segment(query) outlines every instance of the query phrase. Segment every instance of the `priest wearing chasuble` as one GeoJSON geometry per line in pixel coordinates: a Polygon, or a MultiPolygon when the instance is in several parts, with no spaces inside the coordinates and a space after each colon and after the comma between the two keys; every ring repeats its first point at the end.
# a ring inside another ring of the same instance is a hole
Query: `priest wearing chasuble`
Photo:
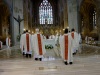
{"type": "Polygon", "coordinates": [[[77,51],[79,46],[79,36],[77,32],[76,33],[75,29],[72,29],[71,31],[71,35],[73,40],[72,45],[73,54],[76,54],[77,51]]]}
{"type": "Polygon", "coordinates": [[[24,33],[25,35],[26,31],[22,31],[24,32],[21,34],[20,43],[20,47],[23,55],[24,57],[25,53],[24,46],[22,47],[23,42],[22,41],[22,37],[24,33]]]}
{"type": "Polygon", "coordinates": [[[39,29],[34,30],[37,32],[33,35],[32,36],[32,48],[34,52],[34,56],[35,60],[36,60],[40,59],[38,60],[42,61],[43,56],[46,52],[45,47],[43,41],[43,37],[41,33],[40,35],[39,29]]]}
{"type": "Polygon", "coordinates": [[[73,62],[73,56],[72,51],[73,53],[72,48],[72,38],[70,34],[68,33],[68,29],[65,29],[65,34],[61,37],[59,39],[61,52],[61,57],[63,58],[65,65],[70,64],[74,63],[73,62]]]}
{"type": "Polygon", "coordinates": [[[31,34],[28,33],[28,30],[26,30],[26,33],[22,34],[21,37],[20,42],[20,46],[22,53],[25,52],[23,53],[27,56],[25,57],[30,57],[30,59],[32,54],[31,43],[31,34]],[[24,51],[23,52],[23,50],[24,50],[24,51]]]}

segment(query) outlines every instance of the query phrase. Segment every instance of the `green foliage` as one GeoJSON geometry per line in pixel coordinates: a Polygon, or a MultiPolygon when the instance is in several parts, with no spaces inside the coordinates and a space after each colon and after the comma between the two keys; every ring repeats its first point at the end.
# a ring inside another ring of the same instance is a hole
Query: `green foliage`
{"type": "Polygon", "coordinates": [[[45,49],[53,49],[53,46],[50,44],[46,45],[45,44],[45,49]]]}
{"type": "Polygon", "coordinates": [[[20,33],[17,37],[17,41],[20,41],[21,35],[20,33]]]}

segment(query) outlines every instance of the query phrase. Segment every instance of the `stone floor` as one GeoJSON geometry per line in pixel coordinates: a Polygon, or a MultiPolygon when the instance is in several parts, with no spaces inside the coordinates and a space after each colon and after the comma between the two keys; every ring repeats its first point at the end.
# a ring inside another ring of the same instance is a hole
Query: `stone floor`
{"type": "Polygon", "coordinates": [[[34,61],[33,58],[29,59],[23,58],[25,59],[18,59],[20,58],[14,59],[0,60],[0,75],[100,75],[100,55],[93,55],[91,56],[87,56],[89,57],[83,56],[76,56],[74,57],[74,61],[73,65],[64,65],[64,64],[61,59],[57,59],[50,61],[34,61]]]}
{"type": "MultiPolygon", "coordinates": [[[[54,60],[49,60],[49,59],[48,57],[46,61],[36,61],[32,58],[28,58],[22,57],[22,56],[18,54],[20,53],[16,48],[16,51],[10,51],[12,52],[10,57],[8,59],[7,56],[2,59],[0,57],[0,75],[100,75],[100,55],[95,54],[93,55],[75,55],[74,58],[74,63],[71,65],[65,65],[60,57],[58,59],[56,56],[54,60]],[[19,55],[19,57],[17,56],[19,55]]],[[[3,52],[2,50],[1,52],[3,52]]]]}

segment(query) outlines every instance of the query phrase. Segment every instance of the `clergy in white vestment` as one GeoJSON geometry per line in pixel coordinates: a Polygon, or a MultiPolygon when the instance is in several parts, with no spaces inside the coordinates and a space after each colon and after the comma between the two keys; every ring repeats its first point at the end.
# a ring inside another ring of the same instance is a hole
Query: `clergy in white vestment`
{"type": "Polygon", "coordinates": [[[72,29],[70,34],[71,34],[73,41],[72,46],[73,54],[76,54],[77,51],[79,46],[79,36],[77,32],[73,29],[72,29]]]}
{"type": "Polygon", "coordinates": [[[60,56],[59,43],[59,33],[57,33],[55,37],[55,49],[54,50],[57,56],[60,56]]]}
{"type": "Polygon", "coordinates": [[[6,45],[8,49],[11,45],[11,42],[10,35],[8,35],[6,39],[6,45]]]}
{"type": "Polygon", "coordinates": [[[85,39],[85,43],[88,44],[88,36],[86,36],[85,39]]]}
{"type": "MultiPolygon", "coordinates": [[[[59,44],[61,47],[61,39],[63,36],[64,35],[60,33],[59,38],[59,44]]],[[[62,49],[61,50],[62,47],[59,48],[61,58],[62,56],[61,52],[62,53],[61,51],[62,49]]]]}
{"type": "Polygon", "coordinates": [[[41,33],[40,35],[39,29],[36,29],[36,33],[33,35],[32,36],[32,48],[34,52],[34,56],[35,60],[38,60],[38,58],[41,62],[43,57],[43,56],[46,52],[45,47],[43,41],[43,37],[41,33]]]}
{"type": "Polygon", "coordinates": [[[65,65],[70,64],[74,63],[73,62],[73,53],[71,52],[73,52],[71,48],[72,46],[72,38],[70,34],[68,33],[68,29],[65,29],[65,34],[61,37],[59,39],[61,52],[61,57],[63,58],[65,65]]]}
{"type": "Polygon", "coordinates": [[[28,30],[26,30],[26,33],[22,34],[21,37],[20,42],[20,46],[22,53],[24,52],[27,58],[30,57],[31,59],[32,54],[31,41],[31,34],[28,33],[28,30]],[[24,51],[23,52],[23,50],[24,50],[24,51]]]}
{"type": "Polygon", "coordinates": [[[80,33],[79,34],[79,43],[82,43],[82,37],[80,33]]]}
{"type": "Polygon", "coordinates": [[[79,38],[78,36],[79,40],[79,43],[78,52],[81,53],[81,48],[82,38],[80,33],[78,34],[79,38]]]}
{"type": "Polygon", "coordinates": [[[46,39],[46,37],[47,36],[43,35],[43,39],[46,39]]]}
{"type": "Polygon", "coordinates": [[[2,42],[0,40],[0,49],[2,49],[2,42]]]}
{"type": "Polygon", "coordinates": [[[8,49],[7,50],[7,57],[10,57],[11,53],[11,48],[10,50],[11,45],[11,41],[10,36],[9,34],[6,39],[6,45],[8,49]]]}
{"type": "Polygon", "coordinates": [[[21,34],[21,38],[20,38],[20,46],[23,56],[25,55],[25,50],[24,50],[24,46],[22,47],[23,44],[23,40],[22,39],[23,34],[25,34],[26,33],[26,31],[23,31],[23,33],[21,34]],[[22,47],[22,48],[21,48],[22,47]]]}
{"type": "Polygon", "coordinates": [[[59,33],[57,33],[55,37],[55,40],[56,44],[59,44],[59,33]]]}

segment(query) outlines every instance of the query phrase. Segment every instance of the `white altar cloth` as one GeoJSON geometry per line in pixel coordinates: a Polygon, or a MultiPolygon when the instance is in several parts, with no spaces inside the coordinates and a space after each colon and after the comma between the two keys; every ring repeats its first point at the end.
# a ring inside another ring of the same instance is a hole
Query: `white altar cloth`
{"type": "Polygon", "coordinates": [[[45,46],[46,45],[52,45],[54,49],[55,45],[55,40],[53,39],[45,39],[43,41],[45,46]]]}
{"type": "Polygon", "coordinates": [[[59,56],[59,52],[58,47],[54,44],[56,44],[55,39],[44,39],[43,41],[44,43],[44,47],[46,45],[50,46],[51,44],[53,47],[53,49],[46,49],[45,47],[46,51],[46,56],[51,56],[56,57],[54,56],[59,56]]]}

